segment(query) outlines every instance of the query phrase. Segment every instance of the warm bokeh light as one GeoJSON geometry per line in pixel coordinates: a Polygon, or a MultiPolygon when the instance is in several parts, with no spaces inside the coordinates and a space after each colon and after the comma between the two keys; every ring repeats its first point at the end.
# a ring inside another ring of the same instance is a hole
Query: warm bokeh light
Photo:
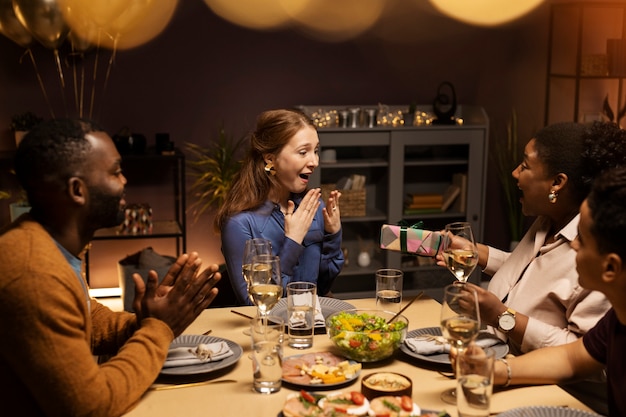
{"type": "Polygon", "coordinates": [[[429,0],[432,5],[444,14],[453,18],[473,25],[486,26],[494,26],[506,23],[516,19],[528,13],[541,4],[544,0],[447,0],[429,0]]]}
{"type": "Polygon", "coordinates": [[[87,2],[83,0],[58,0],[63,6],[64,16],[75,36],[92,44],[113,49],[130,49],[146,43],[160,34],[169,23],[175,11],[179,0],[91,0],[87,2]]]}
{"type": "Polygon", "coordinates": [[[274,29],[284,26],[290,22],[290,18],[280,1],[254,0],[203,0],[213,12],[224,19],[229,21],[237,25],[253,29],[274,29]]]}
{"type": "Polygon", "coordinates": [[[344,0],[340,1],[332,0],[280,0],[289,14],[304,32],[316,38],[327,41],[341,41],[353,38],[368,30],[379,20],[385,7],[385,0],[344,0]]]}

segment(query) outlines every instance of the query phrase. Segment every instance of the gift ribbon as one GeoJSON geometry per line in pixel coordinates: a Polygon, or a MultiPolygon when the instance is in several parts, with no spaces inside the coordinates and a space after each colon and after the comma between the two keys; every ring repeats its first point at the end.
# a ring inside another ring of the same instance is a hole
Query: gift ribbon
{"type": "Polygon", "coordinates": [[[419,229],[423,228],[423,223],[424,222],[420,221],[410,226],[409,227],[407,221],[401,220],[403,221],[398,222],[398,226],[400,226],[400,237],[401,251],[407,253],[407,229],[419,229]]]}

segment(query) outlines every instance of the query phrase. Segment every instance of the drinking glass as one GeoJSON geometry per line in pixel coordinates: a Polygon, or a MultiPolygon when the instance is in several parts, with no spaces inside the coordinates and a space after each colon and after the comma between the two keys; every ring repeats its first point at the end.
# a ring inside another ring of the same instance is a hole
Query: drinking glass
{"type": "Polygon", "coordinates": [[[283,291],[280,264],[280,260],[278,256],[270,255],[255,255],[252,261],[252,271],[248,288],[249,297],[253,304],[257,306],[260,317],[266,316],[268,311],[274,307],[282,296],[283,291]]]}
{"type": "Polygon", "coordinates": [[[262,238],[253,238],[247,240],[245,243],[242,260],[242,274],[247,284],[249,285],[252,267],[252,260],[255,255],[272,255],[272,250],[271,243],[269,240],[262,238]]]}
{"type": "Polygon", "coordinates": [[[447,267],[450,271],[460,282],[465,283],[475,268],[478,262],[478,250],[474,240],[472,229],[470,223],[466,222],[454,222],[446,225],[443,237],[443,248],[442,253],[447,267]]]}
{"type": "MultiPolygon", "coordinates": [[[[457,357],[461,355],[467,346],[476,339],[480,329],[480,319],[478,299],[476,292],[467,288],[463,283],[456,282],[445,287],[444,290],[440,319],[440,323],[442,334],[449,343],[452,348],[456,348],[457,353],[457,357]]],[[[451,404],[456,404],[456,393],[454,389],[443,391],[441,396],[442,400],[451,404]]],[[[455,368],[457,361],[453,361],[455,368]]]]}

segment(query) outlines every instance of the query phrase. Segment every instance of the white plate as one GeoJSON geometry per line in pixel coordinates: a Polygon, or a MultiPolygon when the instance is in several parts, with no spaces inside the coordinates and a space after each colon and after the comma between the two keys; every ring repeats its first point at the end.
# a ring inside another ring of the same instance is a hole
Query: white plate
{"type": "Polygon", "coordinates": [[[530,406],[528,407],[522,407],[503,412],[497,415],[500,417],[600,417],[600,415],[586,411],[554,406],[530,406]]]}
{"type": "MultiPolygon", "coordinates": [[[[354,309],[354,306],[342,300],[328,297],[319,297],[320,308],[325,319],[333,313],[341,311],[354,309]]],[[[279,316],[287,322],[288,321],[287,306],[287,302],[286,298],[281,298],[273,309],[267,314],[279,316]]],[[[325,328],[325,325],[317,325],[316,328],[325,328]]]]}
{"type": "Polygon", "coordinates": [[[217,337],[200,335],[187,335],[183,334],[173,340],[169,348],[188,347],[195,347],[201,343],[206,344],[222,342],[226,342],[234,354],[219,361],[203,363],[202,364],[165,368],[161,370],[160,375],[191,375],[207,373],[223,369],[237,362],[241,356],[243,352],[242,348],[236,343],[229,340],[217,337]]]}
{"type": "MultiPolygon", "coordinates": [[[[440,353],[429,355],[420,354],[413,351],[403,342],[399,349],[408,355],[421,360],[434,363],[446,364],[450,364],[449,353],[440,353]]],[[[426,328],[418,329],[407,332],[406,339],[416,337],[422,335],[428,335],[441,336],[442,334],[440,327],[430,327],[426,328]]],[[[495,344],[492,348],[495,350],[496,358],[503,358],[508,354],[509,348],[507,344],[503,342],[495,344]]],[[[477,338],[496,338],[496,336],[488,332],[480,332],[477,338]]]]}

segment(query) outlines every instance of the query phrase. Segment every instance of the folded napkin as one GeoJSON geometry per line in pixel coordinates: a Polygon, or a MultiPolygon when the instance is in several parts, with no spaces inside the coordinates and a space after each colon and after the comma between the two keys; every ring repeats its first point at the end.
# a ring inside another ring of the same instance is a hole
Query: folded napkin
{"type": "MultiPolygon", "coordinates": [[[[450,345],[443,336],[427,335],[420,335],[415,337],[405,339],[405,344],[413,351],[422,355],[429,355],[441,353],[450,353],[450,345]]],[[[490,347],[503,342],[494,336],[495,337],[479,337],[475,342],[475,344],[483,348],[490,347]]]]}
{"type": "MultiPolygon", "coordinates": [[[[315,300],[314,309],[315,313],[314,320],[314,326],[325,326],[325,320],[320,307],[319,297],[315,294],[315,300]]],[[[292,327],[296,327],[301,326],[305,324],[304,312],[300,311],[294,311],[289,319],[289,323],[292,327]]],[[[302,294],[295,294],[292,296],[293,298],[294,305],[306,305],[310,303],[312,294],[308,293],[304,293],[302,294]]]]}
{"type": "Polygon", "coordinates": [[[208,344],[199,344],[196,348],[184,347],[173,348],[169,349],[167,357],[165,362],[163,368],[175,367],[201,364],[209,362],[215,362],[233,355],[233,352],[225,341],[208,344]]]}

